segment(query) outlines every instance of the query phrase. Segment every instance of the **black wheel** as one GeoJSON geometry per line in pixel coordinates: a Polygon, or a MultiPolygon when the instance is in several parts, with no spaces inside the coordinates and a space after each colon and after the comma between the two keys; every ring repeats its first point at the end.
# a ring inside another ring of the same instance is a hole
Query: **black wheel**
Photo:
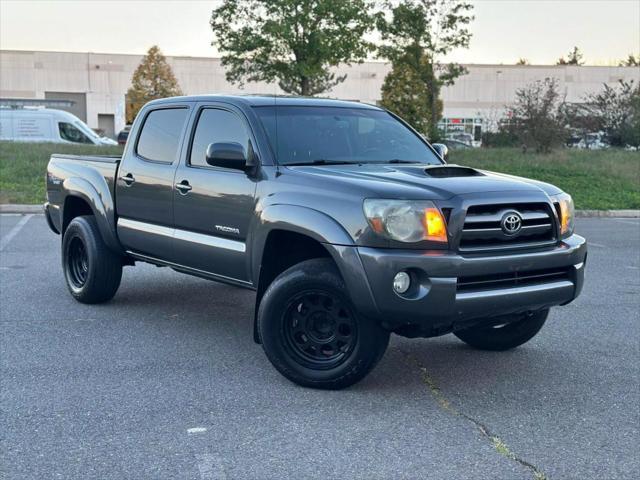
{"type": "Polygon", "coordinates": [[[106,247],[93,216],[79,216],[72,220],[65,232],[62,243],[62,264],[67,285],[72,296],[80,302],[92,304],[108,301],[114,296],[120,284],[122,272],[122,259],[106,247]]]}
{"type": "Polygon", "coordinates": [[[382,357],[388,345],[389,332],[382,329],[377,323],[358,314],[345,292],[346,288],[333,262],[328,259],[314,259],[305,261],[290,268],[277,277],[267,289],[259,306],[258,327],[265,353],[276,369],[288,379],[303,386],[327,389],[338,389],[347,387],[359,381],[371,371],[382,357]]]}
{"type": "Polygon", "coordinates": [[[525,343],[534,337],[540,331],[546,320],[550,309],[546,309],[527,315],[518,315],[518,319],[503,324],[490,326],[480,326],[454,332],[457,337],[472,347],[483,350],[500,351],[508,350],[519,346],[525,343]]]}

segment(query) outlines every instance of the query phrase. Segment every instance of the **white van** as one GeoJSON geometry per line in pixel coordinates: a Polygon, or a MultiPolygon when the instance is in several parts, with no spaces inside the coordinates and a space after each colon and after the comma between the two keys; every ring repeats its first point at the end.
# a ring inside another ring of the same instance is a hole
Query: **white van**
{"type": "Polygon", "coordinates": [[[116,141],[106,137],[101,137],[74,115],[65,111],[45,108],[32,108],[10,109],[0,108],[0,140],[5,140],[25,142],[48,142],[105,145],[117,145],[116,141]]]}

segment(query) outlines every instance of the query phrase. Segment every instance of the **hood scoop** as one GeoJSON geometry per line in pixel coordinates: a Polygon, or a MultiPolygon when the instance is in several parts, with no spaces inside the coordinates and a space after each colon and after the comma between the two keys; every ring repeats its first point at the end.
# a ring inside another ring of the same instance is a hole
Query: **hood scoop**
{"type": "Polygon", "coordinates": [[[444,165],[442,166],[431,166],[424,169],[425,174],[433,178],[444,178],[465,177],[484,176],[484,174],[472,168],[455,165],[444,165]]]}

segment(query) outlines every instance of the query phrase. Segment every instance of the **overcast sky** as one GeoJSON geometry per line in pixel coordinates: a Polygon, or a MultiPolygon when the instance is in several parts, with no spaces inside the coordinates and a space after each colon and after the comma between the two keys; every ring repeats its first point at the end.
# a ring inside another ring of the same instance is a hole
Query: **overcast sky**
{"type": "MultiPolygon", "coordinates": [[[[50,0],[0,0],[0,49],[78,51],[143,54],[152,44],[158,44],[165,54],[187,56],[217,56],[217,51],[211,46],[212,34],[208,23],[212,9],[219,1],[75,0],[56,1],[50,0]]],[[[633,51],[636,55],[640,50],[640,0],[474,0],[476,20],[472,24],[473,36],[470,49],[453,52],[448,59],[469,63],[513,63],[522,56],[534,64],[552,64],[576,45],[583,51],[588,64],[613,65],[633,51]]]]}

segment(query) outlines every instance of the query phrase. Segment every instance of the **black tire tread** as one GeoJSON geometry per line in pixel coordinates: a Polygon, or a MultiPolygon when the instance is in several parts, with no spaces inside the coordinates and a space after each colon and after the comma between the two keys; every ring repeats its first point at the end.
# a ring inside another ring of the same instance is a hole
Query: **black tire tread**
{"type": "Polygon", "coordinates": [[[67,281],[68,288],[72,296],[79,302],[89,304],[103,303],[113,298],[119,287],[122,275],[122,258],[107,247],[101,235],[95,218],[90,215],[76,217],[71,221],[64,234],[62,245],[62,261],[66,279],[67,260],[65,250],[70,237],[76,235],[82,238],[89,255],[90,267],[90,273],[85,284],[80,291],[74,290],[67,281]]]}
{"type": "Polygon", "coordinates": [[[496,329],[489,327],[480,326],[454,332],[457,337],[471,347],[482,350],[495,351],[506,351],[517,347],[529,341],[540,331],[548,316],[549,310],[545,309],[534,313],[521,319],[508,324],[503,327],[496,329]]]}
{"type": "Polygon", "coordinates": [[[273,366],[284,376],[293,382],[306,387],[335,390],[344,388],[356,383],[366,376],[376,365],[383,356],[389,341],[389,332],[384,330],[373,321],[366,319],[360,319],[359,328],[371,328],[370,336],[371,348],[364,351],[360,348],[358,358],[345,369],[343,365],[335,368],[336,373],[343,368],[344,372],[331,378],[315,378],[301,374],[287,362],[283,352],[278,351],[268,329],[273,328],[274,319],[269,318],[274,303],[281,290],[312,281],[345,294],[347,289],[333,261],[325,258],[307,260],[295,265],[282,273],[269,285],[260,303],[258,315],[258,326],[264,351],[273,366]]]}

